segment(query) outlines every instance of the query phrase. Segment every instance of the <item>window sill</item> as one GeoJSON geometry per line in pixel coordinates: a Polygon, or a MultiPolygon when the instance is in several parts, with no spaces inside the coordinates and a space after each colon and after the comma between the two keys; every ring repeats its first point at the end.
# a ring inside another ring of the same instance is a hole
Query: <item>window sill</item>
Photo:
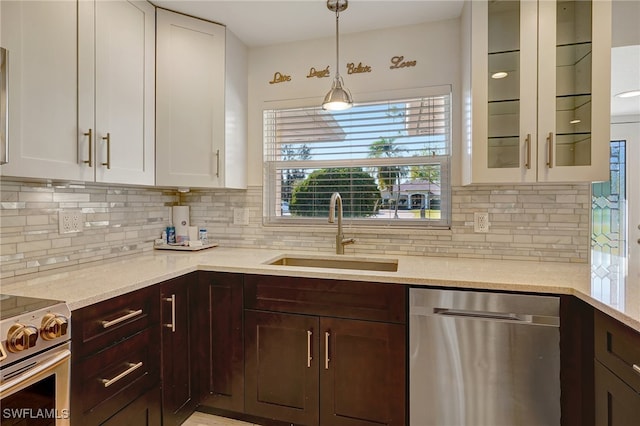
{"type": "MultiPolygon", "coordinates": [[[[428,228],[417,226],[420,224],[384,225],[371,226],[355,224],[350,224],[347,222],[343,224],[343,229],[345,233],[359,235],[369,234],[388,235],[392,235],[405,234],[410,231],[412,235],[425,236],[447,236],[453,234],[451,228],[447,227],[433,228],[428,228]]],[[[335,234],[337,226],[336,224],[321,223],[315,222],[311,224],[293,223],[284,225],[280,223],[267,223],[264,220],[262,226],[272,232],[293,232],[297,233],[306,232],[317,234],[335,234]]]]}

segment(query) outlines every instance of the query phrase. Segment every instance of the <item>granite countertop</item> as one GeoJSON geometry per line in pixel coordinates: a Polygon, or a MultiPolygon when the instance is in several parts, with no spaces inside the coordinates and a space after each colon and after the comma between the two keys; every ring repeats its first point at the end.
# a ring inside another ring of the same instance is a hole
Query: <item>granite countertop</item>
{"type": "MultiPolygon", "coordinates": [[[[594,267],[586,264],[517,261],[386,255],[374,256],[366,254],[342,255],[340,259],[398,259],[398,272],[371,271],[268,265],[268,261],[284,254],[294,254],[285,250],[249,249],[218,247],[195,252],[155,251],[119,260],[96,263],[61,272],[43,273],[12,279],[2,283],[1,293],[64,300],[73,310],[197,270],[352,280],[459,288],[574,295],[640,332],[640,282],[616,283],[617,297],[612,297],[611,292],[593,272],[594,267]]],[[[332,253],[294,253],[299,256],[312,256],[335,257],[332,253]]]]}

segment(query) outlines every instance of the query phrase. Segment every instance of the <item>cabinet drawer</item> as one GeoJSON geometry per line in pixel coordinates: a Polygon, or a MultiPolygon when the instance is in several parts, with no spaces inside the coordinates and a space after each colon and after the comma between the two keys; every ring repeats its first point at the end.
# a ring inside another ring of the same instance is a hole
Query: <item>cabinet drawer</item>
{"type": "Polygon", "coordinates": [[[156,387],[134,401],[105,422],[100,426],[121,426],[125,425],[146,426],[158,426],[163,425],[160,400],[161,402],[160,388],[156,387]]]}
{"type": "Polygon", "coordinates": [[[636,392],[622,381],[596,360],[594,363],[595,369],[595,425],[623,426],[628,426],[637,425],[640,417],[640,394],[636,392]]]}
{"type": "Polygon", "coordinates": [[[273,276],[245,275],[244,295],[245,309],[273,311],[369,320],[402,323],[406,323],[406,288],[402,285],[336,280],[273,276]]]}
{"type": "Polygon", "coordinates": [[[72,331],[73,352],[74,356],[84,356],[104,349],[148,327],[159,322],[159,294],[157,286],[147,288],[104,301],[73,312],[72,319],[73,324],[72,331]]]}
{"type": "Polygon", "coordinates": [[[76,389],[82,389],[82,402],[79,408],[83,417],[83,424],[89,424],[100,423],[130,403],[159,382],[159,336],[153,336],[150,329],[146,329],[93,356],[87,358],[72,367],[76,370],[72,374],[78,385],[76,389]]]}
{"type": "Polygon", "coordinates": [[[640,393],[640,334],[609,316],[600,312],[596,311],[594,320],[595,334],[595,355],[597,359],[636,391],[640,393]]]}

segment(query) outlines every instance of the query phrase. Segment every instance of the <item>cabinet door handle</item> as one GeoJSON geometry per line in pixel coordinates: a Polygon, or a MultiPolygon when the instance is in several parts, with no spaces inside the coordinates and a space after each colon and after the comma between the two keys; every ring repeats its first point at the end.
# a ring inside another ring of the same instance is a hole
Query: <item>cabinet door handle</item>
{"type": "Polygon", "coordinates": [[[635,372],[639,374],[640,374],[640,366],[637,364],[633,364],[632,367],[635,372]]]}
{"type": "Polygon", "coordinates": [[[162,299],[167,302],[171,302],[171,323],[167,324],[164,324],[165,327],[170,328],[171,328],[172,333],[176,331],[176,323],[175,319],[176,319],[175,313],[176,303],[176,298],[175,294],[172,294],[171,297],[166,298],[162,299]]]}
{"type": "Polygon", "coordinates": [[[127,363],[128,369],[119,374],[111,379],[100,379],[105,388],[110,386],[125,377],[130,374],[134,371],[143,366],[143,362],[136,363],[127,363]]]}
{"type": "Polygon", "coordinates": [[[216,177],[219,177],[220,175],[220,152],[219,148],[216,152],[216,177]]]}
{"type": "Polygon", "coordinates": [[[553,144],[553,136],[554,138],[553,132],[550,132],[547,137],[548,157],[548,159],[547,164],[548,168],[553,168],[553,151],[554,153],[553,144]]]}
{"type": "Polygon", "coordinates": [[[526,156],[525,165],[526,169],[530,169],[531,167],[531,134],[527,134],[527,136],[525,140],[525,144],[526,156]]]}
{"type": "Polygon", "coordinates": [[[113,320],[109,321],[102,321],[102,325],[105,329],[132,318],[133,318],[142,314],[143,310],[141,309],[139,310],[133,311],[129,311],[129,313],[113,320]]]}
{"type": "Polygon", "coordinates": [[[328,370],[329,368],[330,357],[329,356],[329,348],[330,336],[330,332],[328,331],[326,332],[325,333],[325,369],[328,370]]]}
{"type": "Polygon", "coordinates": [[[311,363],[313,359],[311,352],[311,342],[312,334],[313,334],[311,330],[307,330],[307,368],[311,368],[311,363]]]}
{"type": "Polygon", "coordinates": [[[107,158],[106,162],[103,162],[102,165],[107,167],[107,169],[110,169],[111,162],[110,159],[110,133],[106,133],[108,134],[104,137],[101,138],[106,141],[107,147],[107,158]]]}
{"type": "Polygon", "coordinates": [[[88,132],[84,133],[85,134],[83,135],[88,137],[88,160],[84,160],[83,163],[88,164],[89,168],[93,166],[93,160],[92,162],[93,156],[93,152],[92,145],[93,147],[92,138],[93,136],[91,127],[90,129],[89,127],[88,132]]]}

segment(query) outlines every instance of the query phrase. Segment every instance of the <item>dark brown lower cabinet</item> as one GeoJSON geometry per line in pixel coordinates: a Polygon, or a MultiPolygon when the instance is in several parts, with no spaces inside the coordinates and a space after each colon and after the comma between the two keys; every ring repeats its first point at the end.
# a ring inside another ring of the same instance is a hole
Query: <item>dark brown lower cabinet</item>
{"type": "Polygon", "coordinates": [[[70,419],[72,426],[113,425],[161,425],[162,420],[160,391],[160,344],[158,287],[152,286],[73,311],[72,318],[71,412],[70,419]]]}
{"type": "Polygon", "coordinates": [[[560,298],[560,324],[561,396],[561,426],[594,426],[594,377],[593,372],[594,344],[593,307],[574,296],[563,294],[560,298]]]}
{"type": "Polygon", "coordinates": [[[319,336],[321,341],[320,372],[320,424],[333,426],[380,425],[405,425],[405,343],[406,330],[403,324],[382,323],[366,321],[331,318],[320,318],[320,325],[323,335],[319,336]]]}
{"type": "Polygon", "coordinates": [[[318,400],[319,386],[319,337],[320,329],[318,317],[272,312],[245,311],[245,407],[247,413],[265,418],[276,419],[302,425],[317,425],[319,414],[318,400]]]}
{"type": "Polygon", "coordinates": [[[613,318],[597,310],[594,315],[595,343],[595,426],[634,426],[640,424],[640,334],[613,318]]]}
{"type": "Polygon", "coordinates": [[[405,331],[405,325],[369,321],[246,310],[245,315],[245,342],[246,412],[252,415],[309,426],[321,425],[340,426],[405,425],[405,331]]]}
{"type": "Polygon", "coordinates": [[[597,359],[595,362],[596,400],[596,405],[595,409],[596,415],[595,422],[597,426],[637,426],[640,422],[640,394],[634,390],[600,363],[597,359]]]}
{"type": "Polygon", "coordinates": [[[165,282],[160,285],[161,327],[162,350],[161,354],[162,400],[163,426],[180,425],[194,411],[198,401],[197,393],[196,359],[197,330],[193,330],[194,324],[190,315],[195,305],[197,273],[191,273],[165,282]]]}
{"type": "Polygon", "coordinates": [[[197,339],[193,342],[198,351],[196,355],[200,390],[200,404],[206,407],[238,413],[244,413],[244,357],[243,334],[243,274],[200,271],[199,278],[195,315],[198,330],[197,339]]]}
{"type": "Polygon", "coordinates": [[[101,425],[105,426],[156,426],[162,424],[160,404],[160,388],[156,388],[139,397],[101,425]]]}
{"type": "Polygon", "coordinates": [[[245,338],[245,412],[250,415],[305,426],[401,426],[407,423],[406,396],[406,322],[407,286],[335,280],[251,275],[244,276],[245,338]]]}

